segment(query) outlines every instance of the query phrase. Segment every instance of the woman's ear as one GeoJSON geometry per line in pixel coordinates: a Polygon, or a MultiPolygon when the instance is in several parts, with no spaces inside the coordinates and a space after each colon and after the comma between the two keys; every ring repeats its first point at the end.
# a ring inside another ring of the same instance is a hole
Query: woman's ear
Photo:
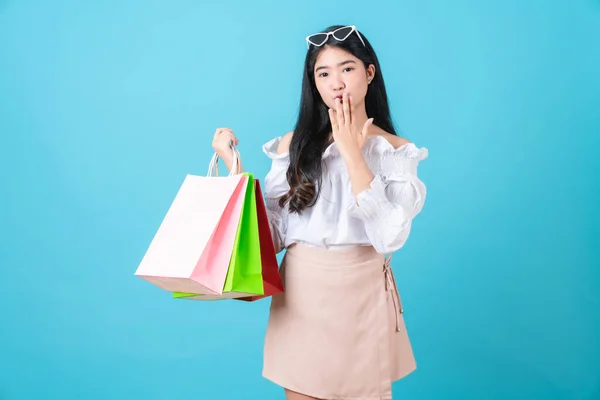
{"type": "Polygon", "coordinates": [[[370,64],[366,71],[367,79],[368,84],[370,84],[373,79],[375,75],[375,66],[372,64],[370,64]]]}

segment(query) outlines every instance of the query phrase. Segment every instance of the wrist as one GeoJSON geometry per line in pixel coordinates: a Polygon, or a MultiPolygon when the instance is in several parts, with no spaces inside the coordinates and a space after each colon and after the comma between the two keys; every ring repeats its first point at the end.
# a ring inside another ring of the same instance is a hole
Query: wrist
{"type": "Polygon", "coordinates": [[[215,149],[216,152],[219,157],[224,159],[226,158],[230,158],[232,155],[232,149],[229,147],[225,148],[221,148],[215,149]]]}
{"type": "Polygon", "coordinates": [[[365,159],[362,152],[359,149],[355,148],[344,151],[340,151],[341,155],[345,162],[348,168],[359,167],[366,163],[365,159]]]}
{"type": "Polygon", "coordinates": [[[374,176],[367,163],[361,151],[353,153],[348,153],[342,157],[344,157],[351,183],[353,194],[356,196],[365,190],[370,188],[370,184],[374,178],[374,176]]]}

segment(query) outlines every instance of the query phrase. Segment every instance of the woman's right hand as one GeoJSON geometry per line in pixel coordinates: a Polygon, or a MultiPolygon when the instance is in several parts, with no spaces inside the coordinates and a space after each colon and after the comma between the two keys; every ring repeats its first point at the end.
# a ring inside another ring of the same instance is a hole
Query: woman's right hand
{"type": "MultiPolygon", "coordinates": [[[[229,128],[218,128],[215,132],[213,136],[212,146],[214,150],[217,154],[225,163],[230,172],[232,167],[233,161],[233,155],[232,146],[237,146],[239,143],[239,141],[235,135],[233,134],[233,130],[229,128]]],[[[239,168],[241,171],[241,164],[239,168]]]]}
{"type": "Polygon", "coordinates": [[[215,132],[213,138],[212,144],[213,148],[220,158],[224,158],[231,155],[231,147],[238,145],[239,141],[230,128],[218,128],[215,132]]]}

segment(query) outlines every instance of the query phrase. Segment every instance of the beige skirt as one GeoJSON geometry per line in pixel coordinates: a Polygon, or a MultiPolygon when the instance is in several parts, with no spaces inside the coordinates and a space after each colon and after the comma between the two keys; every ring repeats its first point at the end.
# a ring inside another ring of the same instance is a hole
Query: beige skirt
{"type": "Polygon", "coordinates": [[[336,400],[383,400],[392,398],[391,383],[408,375],[417,368],[404,322],[400,299],[388,260],[371,247],[360,247],[344,250],[329,250],[296,244],[288,249],[282,263],[281,270],[285,291],[273,296],[265,339],[263,377],[287,389],[319,399],[336,400]]]}

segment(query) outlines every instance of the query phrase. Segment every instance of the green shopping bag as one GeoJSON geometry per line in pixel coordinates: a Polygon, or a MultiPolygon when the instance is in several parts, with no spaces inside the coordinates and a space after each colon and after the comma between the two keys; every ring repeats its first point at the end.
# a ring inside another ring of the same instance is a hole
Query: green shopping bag
{"type": "Polygon", "coordinates": [[[254,176],[249,173],[243,173],[248,177],[248,181],[242,213],[236,238],[234,244],[234,249],[230,263],[224,287],[223,292],[235,292],[262,295],[264,293],[258,224],[257,207],[255,193],[255,189],[254,176]]]}

